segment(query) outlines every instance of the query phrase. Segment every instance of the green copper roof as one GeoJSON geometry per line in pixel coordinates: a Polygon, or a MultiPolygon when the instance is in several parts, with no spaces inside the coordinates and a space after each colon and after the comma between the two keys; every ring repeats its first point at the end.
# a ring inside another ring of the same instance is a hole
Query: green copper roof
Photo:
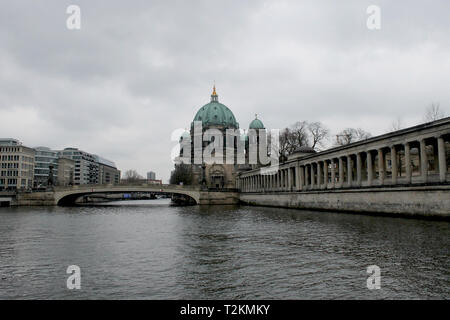
{"type": "Polygon", "coordinates": [[[217,101],[211,101],[211,102],[203,106],[197,113],[194,118],[194,121],[202,121],[202,125],[205,126],[217,125],[232,128],[240,128],[232,112],[229,108],[222,104],[217,101]]]}
{"type": "Polygon", "coordinates": [[[249,128],[250,129],[265,129],[264,125],[263,124],[260,120],[256,118],[257,119],[255,119],[250,123],[249,128]]]}
{"type": "Polygon", "coordinates": [[[222,126],[228,128],[233,128],[238,129],[239,125],[236,120],[233,113],[229,108],[222,104],[218,102],[218,95],[217,95],[215,86],[214,84],[213,91],[211,97],[211,102],[203,106],[196,114],[193,121],[202,121],[202,126],[206,127],[209,126],[222,126]]]}

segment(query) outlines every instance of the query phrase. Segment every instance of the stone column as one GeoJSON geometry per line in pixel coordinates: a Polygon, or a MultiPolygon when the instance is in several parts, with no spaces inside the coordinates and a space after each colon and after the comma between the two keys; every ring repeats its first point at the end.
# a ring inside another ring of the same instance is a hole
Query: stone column
{"type": "Polygon", "coordinates": [[[357,173],[356,171],[357,177],[357,186],[361,186],[362,178],[362,165],[361,154],[359,151],[356,155],[356,165],[357,173]]]}
{"type": "Polygon", "coordinates": [[[339,187],[342,187],[344,182],[344,172],[343,161],[342,157],[339,157],[339,187]]]}
{"type": "Polygon", "coordinates": [[[353,174],[351,155],[348,155],[347,158],[347,182],[349,187],[351,187],[352,183],[352,172],[353,174]]]}
{"type": "Polygon", "coordinates": [[[378,160],[379,178],[379,184],[382,185],[384,184],[385,172],[384,158],[383,149],[379,148],[381,149],[378,149],[378,160]]]}
{"type": "Polygon", "coordinates": [[[322,180],[322,168],[320,162],[317,162],[317,188],[319,189],[321,188],[322,180]]]}
{"type": "Polygon", "coordinates": [[[331,188],[335,188],[335,164],[334,159],[331,159],[331,188]]]}
{"type": "Polygon", "coordinates": [[[290,174],[290,168],[286,168],[288,169],[285,169],[285,190],[290,190],[291,183],[290,180],[291,175],[290,174]]]}
{"type": "Polygon", "coordinates": [[[366,152],[367,160],[367,185],[370,186],[372,185],[373,175],[373,170],[372,155],[370,151],[368,151],[366,152]]]}
{"type": "Polygon", "coordinates": [[[292,176],[291,172],[291,168],[289,168],[291,167],[287,168],[287,176],[288,176],[287,180],[288,184],[287,182],[287,187],[286,189],[290,191],[292,187],[292,183],[291,180],[292,176]]]}
{"type": "Polygon", "coordinates": [[[277,190],[281,190],[281,175],[282,171],[280,168],[277,174],[277,190]]]}
{"type": "Polygon", "coordinates": [[[439,170],[440,182],[445,182],[446,180],[447,170],[446,155],[445,142],[442,136],[437,138],[439,165],[439,170]]]}
{"type": "Polygon", "coordinates": [[[308,169],[308,165],[305,165],[305,185],[306,189],[310,188],[310,181],[309,176],[310,170],[308,169]]]}
{"type": "Polygon", "coordinates": [[[300,185],[300,190],[304,190],[303,189],[305,185],[304,172],[304,167],[302,166],[299,167],[300,175],[300,180],[299,187],[300,185]]]}
{"type": "Polygon", "coordinates": [[[425,141],[426,140],[422,139],[420,141],[420,164],[421,170],[422,182],[425,183],[427,182],[428,170],[428,163],[426,151],[426,146],[425,141]]]}
{"type": "Polygon", "coordinates": [[[326,189],[328,186],[328,164],[326,160],[324,162],[323,172],[324,170],[324,188],[326,189]]]}
{"type": "Polygon", "coordinates": [[[411,183],[412,175],[411,165],[410,152],[410,145],[407,141],[404,145],[405,161],[405,169],[406,179],[406,183],[409,184],[411,183]]]}
{"type": "Polygon", "coordinates": [[[311,189],[314,189],[315,187],[315,176],[314,165],[315,164],[311,163],[311,189]]]}
{"type": "Polygon", "coordinates": [[[300,168],[298,164],[297,164],[294,169],[295,175],[296,186],[296,190],[300,190],[301,186],[300,188],[300,168]]]}
{"type": "Polygon", "coordinates": [[[397,168],[397,155],[395,146],[392,146],[391,149],[391,167],[392,179],[392,183],[394,186],[397,182],[397,173],[398,175],[397,168]]]}

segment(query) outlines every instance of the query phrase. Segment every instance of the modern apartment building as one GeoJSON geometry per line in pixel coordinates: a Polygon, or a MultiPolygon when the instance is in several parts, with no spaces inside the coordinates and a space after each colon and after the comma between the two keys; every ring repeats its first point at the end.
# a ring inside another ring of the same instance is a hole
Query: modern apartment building
{"type": "Polygon", "coordinates": [[[57,185],[62,186],[66,186],[73,185],[74,183],[74,179],[75,161],[71,159],[63,157],[60,157],[58,160],[57,185]]]}
{"type": "Polygon", "coordinates": [[[0,190],[6,190],[31,189],[33,185],[35,158],[35,150],[31,148],[24,146],[17,139],[7,138],[5,139],[0,139],[0,190]]]}
{"type": "Polygon", "coordinates": [[[59,158],[68,158],[74,161],[73,185],[90,184],[116,184],[120,182],[120,171],[118,170],[113,162],[93,154],[91,154],[76,148],[66,148],[59,152],[59,158]]]}
{"type": "Polygon", "coordinates": [[[74,173],[74,177],[73,179],[74,185],[87,184],[99,184],[99,165],[95,155],[85,152],[76,148],[66,148],[59,152],[59,157],[62,157],[71,159],[75,162],[74,173]]]}
{"type": "Polygon", "coordinates": [[[114,163],[114,162],[108,160],[97,156],[97,160],[99,164],[99,178],[100,184],[118,184],[120,181],[120,170],[117,169],[115,164],[114,163]]]}
{"type": "Polygon", "coordinates": [[[59,160],[58,152],[47,147],[35,147],[35,157],[34,180],[34,186],[38,187],[44,187],[48,185],[49,176],[50,172],[50,167],[52,167],[53,177],[53,184],[57,184],[58,170],[58,158],[59,160]]]}

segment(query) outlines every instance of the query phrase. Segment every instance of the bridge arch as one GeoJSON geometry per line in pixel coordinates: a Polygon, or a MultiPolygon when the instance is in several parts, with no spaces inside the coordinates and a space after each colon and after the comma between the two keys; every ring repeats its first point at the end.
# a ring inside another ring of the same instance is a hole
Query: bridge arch
{"type": "Polygon", "coordinates": [[[55,205],[73,205],[78,198],[83,196],[95,194],[133,193],[136,192],[168,193],[186,196],[194,200],[196,204],[200,204],[200,191],[193,188],[177,186],[166,185],[146,186],[122,186],[112,186],[102,187],[98,186],[82,187],[77,186],[70,188],[55,189],[54,193],[55,205]]]}

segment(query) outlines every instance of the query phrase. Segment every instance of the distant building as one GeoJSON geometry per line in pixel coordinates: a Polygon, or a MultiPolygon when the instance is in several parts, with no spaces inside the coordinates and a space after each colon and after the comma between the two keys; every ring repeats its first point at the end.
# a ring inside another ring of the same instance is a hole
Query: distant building
{"type": "Polygon", "coordinates": [[[22,145],[18,140],[9,138],[5,139],[0,139],[0,190],[32,189],[33,185],[35,156],[35,150],[31,148],[22,145]]]}
{"type": "Polygon", "coordinates": [[[74,160],[75,164],[74,175],[74,185],[91,184],[99,184],[99,165],[96,156],[92,154],[82,151],[76,148],[66,148],[59,152],[59,156],[67,158],[74,160]]]}
{"type": "Polygon", "coordinates": [[[147,172],[147,180],[156,180],[156,176],[155,172],[151,171],[149,172],[147,172]]]}
{"type": "Polygon", "coordinates": [[[73,178],[73,185],[92,184],[118,184],[120,181],[120,171],[118,170],[113,162],[93,154],[74,148],[66,148],[59,152],[59,156],[71,159],[75,162],[75,166],[73,178]]]}
{"type": "Polygon", "coordinates": [[[99,164],[99,183],[102,184],[119,184],[120,182],[120,176],[121,172],[117,169],[115,164],[114,163],[114,162],[108,160],[97,156],[97,161],[99,164]]]}
{"type": "Polygon", "coordinates": [[[35,147],[35,157],[34,180],[34,186],[38,187],[47,186],[49,177],[50,170],[50,166],[53,166],[52,172],[53,170],[54,184],[58,183],[57,182],[58,170],[58,151],[51,150],[50,148],[44,147],[35,147]]]}
{"type": "Polygon", "coordinates": [[[57,185],[62,186],[66,186],[73,185],[74,183],[74,177],[75,161],[71,159],[63,157],[60,157],[58,160],[57,184],[57,185]]]}

